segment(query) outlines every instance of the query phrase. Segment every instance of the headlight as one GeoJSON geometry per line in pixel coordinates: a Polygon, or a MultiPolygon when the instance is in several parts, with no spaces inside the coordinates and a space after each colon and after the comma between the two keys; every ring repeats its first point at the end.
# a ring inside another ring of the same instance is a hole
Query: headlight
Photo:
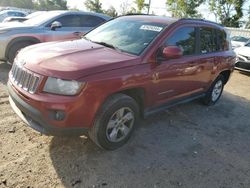
{"type": "Polygon", "coordinates": [[[3,34],[10,31],[11,30],[0,30],[0,34],[3,34]]]}
{"type": "Polygon", "coordinates": [[[64,80],[56,78],[49,77],[46,82],[43,91],[46,92],[61,95],[74,95],[78,94],[83,87],[84,87],[85,83],[81,83],[73,80],[64,80]]]}

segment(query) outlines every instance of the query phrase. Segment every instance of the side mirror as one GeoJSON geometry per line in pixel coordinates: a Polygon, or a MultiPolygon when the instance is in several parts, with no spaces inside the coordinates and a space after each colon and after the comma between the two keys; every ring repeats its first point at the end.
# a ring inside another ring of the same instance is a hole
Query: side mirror
{"type": "Polygon", "coordinates": [[[164,47],[162,51],[162,57],[166,59],[175,59],[179,58],[183,56],[183,52],[182,49],[176,46],[166,46],[168,47],[164,47]]]}
{"type": "Polygon", "coordinates": [[[54,31],[58,28],[61,28],[62,26],[62,24],[60,22],[56,21],[54,21],[51,25],[51,30],[54,31]]]}

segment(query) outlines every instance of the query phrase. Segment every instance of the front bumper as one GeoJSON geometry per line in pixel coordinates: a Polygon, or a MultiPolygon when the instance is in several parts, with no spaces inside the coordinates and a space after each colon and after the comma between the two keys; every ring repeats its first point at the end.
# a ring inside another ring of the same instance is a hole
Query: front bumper
{"type": "Polygon", "coordinates": [[[8,82],[9,99],[11,106],[18,116],[29,126],[39,132],[46,135],[59,136],[67,135],[70,136],[74,135],[74,136],[87,134],[88,129],[86,128],[65,128],[57,127],[53,125],[50,124],[44,120],[42,113],[32,106],[20,98],[15,92],[10,84],[8,82]]]}

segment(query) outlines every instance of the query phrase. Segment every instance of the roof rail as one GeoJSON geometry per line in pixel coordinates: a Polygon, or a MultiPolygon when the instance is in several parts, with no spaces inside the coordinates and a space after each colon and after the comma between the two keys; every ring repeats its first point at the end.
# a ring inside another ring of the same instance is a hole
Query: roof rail
{"type": "Polygon", "coordinates": [[[220,24],[215,22],[204,19],[190,18],[182,18],[177,21],[187,20],[189,20],[193,21],[191,20],[197,21],[201,21],[209,23],[212,23],[220,26],[224,26],[220,24]]]}
{"type": "Polygon", "coordinates": [[[135,15],[133,16],[139,15],[143,15],[152,16],[156,16],[152,14],[136,13],[128,13],[122,16],[131,16],[135,15]]]}

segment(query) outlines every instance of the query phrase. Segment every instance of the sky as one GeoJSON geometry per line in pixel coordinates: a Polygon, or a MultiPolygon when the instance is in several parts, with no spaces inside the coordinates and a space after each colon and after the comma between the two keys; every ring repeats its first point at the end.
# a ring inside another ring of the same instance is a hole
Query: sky
{"type": "MultiPolygon", "coordinates": [[[[159,15],[171,16],[171,15],[167,10],[166,4],[166,0],[151,0],[151,6],[150,13],[154,12],[154,14],[159,15]]],[[[103,9],[107,9],[111,6],[112,6],[116,9],[118,13],[121,12],[121,5],[123,4],[127,4],[128,7],[131,7],[133,3],[134,0],[100,0],[100,1],[102,4],[103,9]]],[[[208,20],[215,21],[215,18],[213,14],[209,12],[208,6],[204,4],[198,8],[199,12],[201,12],[204,18],[208,20]]],[[[86,12],[86,9],[84,5],[84,0],[67,0],[69,8],[77,8],[81,10],[85,10],[86,12]]],[[[246,15],[249,5],[250,7],[250,0],[247,0],[243,8],[244,9],[245,17],[246,19],[246,15]]],[[[147,1],[149,0],[145,0],[145,3],[149,2],[147,1]]]]}

